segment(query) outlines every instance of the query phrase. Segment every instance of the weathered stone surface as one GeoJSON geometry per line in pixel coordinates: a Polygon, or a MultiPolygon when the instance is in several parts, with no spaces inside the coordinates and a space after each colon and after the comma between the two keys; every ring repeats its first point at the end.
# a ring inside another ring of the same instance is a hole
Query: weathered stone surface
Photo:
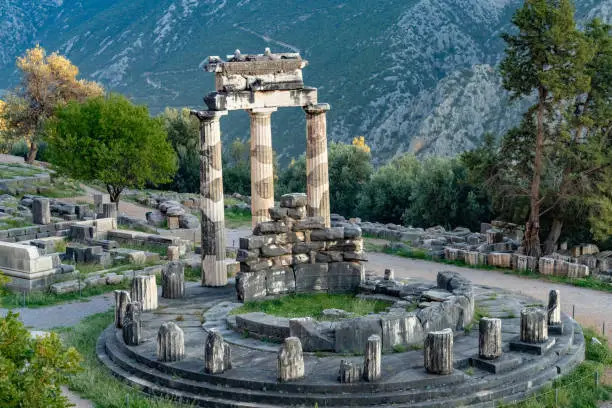
{"type": "Polygon", "coordinates": [[[325,221],[323,217],[319,217],[315,216],[316,217],[308,217],[295,223],[293,229],[294,231],[317,230],[325,228],[325,221]]]}
{"type": "Polygon", "coordinates": [[[103,214],[102,218],[117,218],[117,207],[116,203],[103,203],[102,206],[102,214],[103,214]]]}
{"type": "Polygon", "coordinates": [[[502,354],[502,335],[501,333],[502,323],[501,319],[483,317],[479,322],[479,356],[480,358],[489,360],[499,358],[502,354]]]}
{"type": "Polygon", "coordinates": [[[487,264],[493,266],[503,268],[512,268],[512,254],[508,253],[492,252],[488,256],[487,264]]]}
{"type": "Polygon", "coordinates": [[[424,361],[425,369],[432,374],[447,375],[452,373],[453,367],[453,334],[452,330],[448,328],[440,331],[435,331],[427,333],[424,343],[424,361]]]}
{"type": "Polygon", "coordinates": [[[115,318],[114,322],[116,328],[122,328],[125,316],[125,313],[127,305],[131,300],[129,292],[124,290],[114,290],[115,306],[115,318]]]}
{"type": "Polygon", "coordinates": [[[342,240],[344,237],[344,227],[330,227],[332,228],[327,228],[315,230],[312,231],[310,237],[312,241],[327,241],[342,240]]]}
{"type": "Polygon", "coordinates": [[[286,194],[282,196],[280,200],[280,207],[287,208],[306,207],[307,203],[307,198],[306,194],[302,193],[292,193],[290,194],[286,194]]]}
{"type": "Polygon", "coordinates": [[[290,330],[290,336],[299,338],[301,342],[304,351],[308,352],[321,351],[334,351],[334,346],[333,333],[327,333],[320,324],[310,317],[306,317],[302,318],[294,318],[289,320],[290,330]]]}
{"type": "Polygon", "coordinates": [[[262,256],[267,257],[276,257],[284,255],[291,254],[291,248],[287,246],[272,244],[264,245],[261,249],[262,256]]]}
{"type": "Polygon", "coordinates": [[[288,232],[290,229],[288,225],[283,221],[264,221],[259,223],[255,226],[253,231],[254,235],[279,234],[288,232]]]}
{"type": "Polygon", "coordinates": [[[383,350],[386,352],[392,352],[395,346],[399,345],[404,346],[423,343],[424,333],[421,323],[415,314],[406,312],[397,314],[393,313],[381,316],[383,350]]]}
{"type": "Polygon", "coordinates": [[[266,271],[261,271],[257,272],[239,272],[236,276],[236,288],[238,301],[249,301],[262,298],[266,296],[267,289],[266,284],[266,271]]]}
{"type": "Polygon", "coordinates": [[[380,317],[372,317],[366,316],[339,322],[335,327],[335,352],[340,353],[345,353],[360,354],[364,352],[368,338],[372,335],[377,335],[382,338],[382,329],[380,317]]]}
{"type": "Polygon", "coordinates": [[[362,230],[359,226],[355,225],[345,225],[344,228],[344,238],[347,239],[357,239],[361,237],[362,235],[362,230]]]}
{"type": "Polygon", "coordinates": [[[224,341],[222,336],[218,330],[214,329],[209,332],[206,341],[204,350],[205,372],[211,374],[220,374],[231,368],[231,352],[229,347],[224,341]]]}
{"type": "Polygon", "coordinates": [[[574,263],[570,263],[568,266],[567,271],[567,276],[571,278],[583,278],[588,277],[590,273],[589,268],[587,265],[583,265],[574,263]]]}
{"type": "Polygon", "coordinates": [[[51,219],[50,204],[48,199],[42,198],[34,198],[32,204],[32,209],[33,223],[41,225],[47,225],[51,223],[51,219]]]}
{"type": "Polygon", "coordinates": [[[301,293],[305,292],[326,291],[329,289],[328,274],[328,264],[303,264],[301,265],[295,265],[294,270],[296,286],[296,292],[301,293]]]}
{"type": "Polygon", "coordinates": [[[301,343],[299,338],[293,337],[287,337],[284,341],[278,353],[277,362],[277,377],[279,382],[286,382],[300,379],[304,377],[304,363],[301,343]]]}
{"type": "Polygon", "coordinates": [[[512,266],[515,270],[524,271],[536,271],[538,264],[537,258],[525,255],[519,254],[513,254],[512,266]]]}
{"type": "Polygon", "coordinates": [[[520,340],[527,343],[542,343],[547,341],[548,337],[548,333],[547,314],[544,310],[536,308],[526,308],[521,311],[521,317],[520,340]]]}
{"type": "Polygon", "coordinates": [[[453,294],[445,290],[439,289],[435,289],[423,292],[422,297],[424,299],[433,301],[442,302],[446,300],[450,297],[454,295],[453,294]]]}
{"type": "Polygon", "coordinates": [[[373,335],[368,337],[365,350],[364,363],[363,376],[366,381],[371,382],[378,381],[381,377],[382,371],[381,367],[382,359],[382,343],[380,335],[373,335]]]}
{"type": "Polygon", "coordinates": [[[275,243],[275,236],[271,235],[265,236],[261,236],[252,235],[254,236],[241,237],[239,243],[240,249],[249,250],[259,249],[266,245],[275,243]]]}
{"type": "Polygon", "coordinates": [[[123,322],[122,333],[124,342],[128,345],[133,346],[137,346],[142,342],[141,325],[141,307],[140,303],[136,301],[132,301],[126,305],[125,318],[123,322]]]}
{"type": "Polygon", "coordinates": [[[503,232],[496,229],[489,229],[491,230],[487,230],[485,234],[486,234],[487,243],[489,244],[493,244],[503,242],[503,232]]]}
{"type": "Polygon", "coordinates": [[[388,280],[393,280],[395,279],[394,274],[394,270],[392,269],[385,269],[384,274],[384,280],[390,281],[388,280]]]}
{"type": "Polygon", "coordinates": [[[84,282],[80,282],[79,280],[72,280],[68,281],[60,282],[50,285],[50,289],[52,293],[59,294],[69,293],[77,291],[81,288],[83,288],[86,286],[84,282]]]}
{"type": "Polygon", "coordinates": [[[298,242],[293,245],[293,254],[308,254],[312,251],[317,251],[322,250],[325,246],[325,242],[319,241],[321,242],[298,242]]]}
{"type": "Polygon", "coordinates": [[[289,319],[270,315],[260,312],[253,312],[236,316],[236,326],[239,332],[247,332],[255,337],[276,341],[281,341],[290,336],[290,326],[289,319]]]}
{"type": "Polygon", "coordinates": [[[355,291],[359,286],[361,282],[365,280],[365,266],[356,262],[334,262],[329,264],[328,265],[327,281],[328,287],[328,291],[331,293],[346,293],[355,291]]]}
{"type": "Polygon", "coordinates": [[[561,314],[560,291],[555,289],[549,291],[548,310],[547,308],[548,314],[547,321],[548,325],[556,325],[561,324],[561,314]]]}
{"type": "Polygon", "coordinates": [[[266,271],[266,287],[267,295],[276,295],[281,294],[294,293],[296,289],[295,276],[292,268],[288,267],[283,267],[285,268],[270,270],[266,271]]]}
{"type": "Polygon", "coordinates": [[[552,258],[543,257],[539,259],[539,270],[540,274],[547,275],[554,275],[555,271],[555,260],[556,259],[552,258]]]}
{"type": "Polygon", "coordinates": [[[362,378],[362,371],[361,367],[357,364],[345,360],[341,360],[338,379],[340,383],[354,383],[359,382],[362,378]]]}
{"type": "Polygon", "coordinates": [[[168,362],[178,361],[182,359],[185,353],[184,344],[184,334],[181,328],[173,322],[162,323],[157,335],[157,357],[159,361],[168,362]]]}
{"type": "Polygon", "coordinates": [[[136,276],[132,281],[131,294],[131,299],[140,303],[142,311],[148,311],[157,309],[158,303],[156,280],[155,275],[144,275],[140,276],[136,276]]]}
{"type": "Polygon", "coordinates": [[[169,299],[178,299],[184,297],[185,286],[184,269],[184,264],[179,261],[172,261],[163,266],[161,278],[162,278],[162,297],[169,299]]]}
{"type": "Polygon", "coordinates": [[[180,251],[178,246],[177,246],[172,245],[167,247],[167,255],[168,261],[178,261],[180,258],[180,251]]]}

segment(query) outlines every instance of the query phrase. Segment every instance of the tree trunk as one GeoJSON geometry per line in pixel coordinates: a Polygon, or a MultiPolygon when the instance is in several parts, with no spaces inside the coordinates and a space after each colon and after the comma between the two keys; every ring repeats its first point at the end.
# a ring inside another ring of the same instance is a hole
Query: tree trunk
{"type": "Polygon", "coordinates": [[[545,88],[540,86],[538,90],[537,125],[536,144],[535,148],[534,169],[531,185],[530,198],[530,214],[527,222],[523,244],[526,255],[539,258],[541,254],[540,240],[539,236],[540,228],[540,185],[543,162],[544,132],[544,119],[545,101],[547,96],[547,92],[545,88]]]}
{"type": "Polygon", "coordinates": [[[31,141],[29,145],[29,149],[27,155],[25,159],[26,163],[31,164],[35,161],[37,155],[38,149],[38,145],[35,141],[31,141]]]}
{"type": "Polygon", "coordinates": [[[544,243],[544,254],[548,255],[554,252],[556,248],[557,243],[562,231],[563,224],[563,220],[559,219],[560,218],[555,217],[552,224],[551,229],[545,242],[544,243]]]}
{"type": "Polygon", "coordinates": [[[119,207],[120,195],[122,193],[123,189],[122,187],[115,187],[111,185],[107,185],[107,190],[109,194],[111,202],[115,203],[116,205],[117,211],[119,211],[119,207]]]}

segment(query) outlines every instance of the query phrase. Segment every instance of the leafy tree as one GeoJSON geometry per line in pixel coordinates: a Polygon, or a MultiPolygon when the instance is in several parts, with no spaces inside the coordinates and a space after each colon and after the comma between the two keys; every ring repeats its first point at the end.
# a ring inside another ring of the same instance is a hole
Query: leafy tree
{"type": "Polygon", "coordinates": [[[420,170],[420,163],[413,154],[405,154],[394,159],[376,171],[369,182],[364,187],[358,204],[358,214],[366,220],[388,223],[401,223],[403,214],[410,202],[412,190],[420,170]]]}
{"type": "MultiPolygon", "coordinates": [[[[339,143],[330,143],[328,151],[328,165],[330,189],[330,199],[331,211],[346,216],[354,216],[356,212],[359,197],[363,189],[370,179],[373,169],[371,163],[371,154],[362,146],[339,143]]],[[[280,194],[306,191],[306,160],[304,154],[292,162],[286,170],[280,174],[277,192],[280,194]]]]}
{"type": "Polygon", "coordinates": [[[199,123],[197,119],[190,115],[188,109],[176,110],[178,109],[167,108],[160,116],[164,123],[168,138],[177,155],[178,161],[178,170],[172,182],[164,186],[164,187],[173,191],[195,193],[199,192],[200,186],[199,128],[199,123]]]}
{"type": "Polygon", "coordinates": [[[51,161],[60,173],[84,181],[96,181],[105,184],[112,202],[118,203],[122,191],[126,188],[141,188],[147,183],[156,184],[169,182],[177,169],[176,156],[167,137],[163,122],[160,118],[151,118],[146,106],[134,105],[121,95],[113,94],[108,97],[99,97],[90,99],[84,103],[71,102],[56,111],[56,118],[49,122],[48,137],[51,161]]]}
{"type": "Polygon", "coordinates": [[[435,157],[430,157],[423,161],[416,172],[409,202],[406,203],[406,209],[402,217],[405,224],[414,226],[425,227],[436,225],[442,225],[448,228],[463,226],[472,229],[477,229],[481,220],[491,218],[489,197],[483,189],[468,182],[468,170],[459,160],[435,157]]]}
{"type": "Polygon", "coordinates": [[[55,332],[41,337],[33,338],[23,324],[18,319],[18,314],[9,311],[7,315],[0,319],[0,406],[7,408],[63,408],[71,405],[66,397],[61,394],[60,385],[66,383],[70,375],[78,372],[81,356],[74,348],[67,348],[63,346],[59,337],[55,332]]]}
{"type": "Polygon", "coordinates": [[[585,66],[591,57],[591,51],[583,34],[577,30],[574,18],[574,7],[571,0],[525,0],[524,6],[516,11],[511,22],[519,29],[517,34],[504,33],[502,37],[506,43],[506,55],[500,66],[505,88],[510,91],[515,98],[532,95],[536,90],[538,99],[532,110],[536,117],[535,147],[533,165],[533,174],[530,184],[530,210],[523,246],[527,255],[536,256],[541,255],[540,238],[541,179],[543,170],[545,138],[545,121],[554,115],[556,107],[560,102],[589,89],[589,77],[585,71],[585,66]]]}
{"type": "MultiPolygon", "coordinates": [[[[250,142],[246,142],[236,139],[232,143],[223,156],[223,177],[224,191],[231,193],[238,193],[244,195],[251,195],[251,189],[250,154],[250,142]]],[[[276,169],[276,163],[274,168],[276,169]]]]}
{"type": "Polygon", "coordinates": [[[21,73],[22,77],[20,86],[10,93],[7,100],[8,126],[15,136],[25,138],[29,146],[29,151],[25,161],[30,163],[35,160],[40,136],[46,120],[53,116],[55,109],[73,100],[82,102],[88,98],[99,96],[104,93],[103,88],[95,82],[77,79],[78,69],[66,58],[54,52],[48,56],[44,49],[38,45],[34,48],[30,49],[22,56],[17,58],[17,66],[21,73]]]}

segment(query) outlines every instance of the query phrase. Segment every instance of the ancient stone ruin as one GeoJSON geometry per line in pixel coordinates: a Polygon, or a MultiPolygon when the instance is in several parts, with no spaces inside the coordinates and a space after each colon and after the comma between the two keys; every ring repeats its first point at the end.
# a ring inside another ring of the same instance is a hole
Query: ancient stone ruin
{"type": "Polygon", "coordinates": [[[330,105],[318,103],[317,89],[304,86],[302,70],[308,63],[297,53],[272,54],[267,48],[264,54],[244,55],[237,51],[225,61],[216,56],[209,57],[205,70],[215,73],[216,90],[203,98],[209,110],[190,112],[200,120],[201,148],[201,199],[200,205],[202,217],[202,268],[205,286],[224,286],[228,283],[224,264],[225,252],[225,240],[220,125],[220,118],[233,110],[247,110],[251,119],[251,205],[253,225],[272,220],[269,211],[274,205],[273,156],[271,130],[271,114],[281,107],[302,107],[306,113],[307,169],[306,216],[321,217],[325,227],[330,227],[329,183],[328,179],[326,117],[330,105]]]}

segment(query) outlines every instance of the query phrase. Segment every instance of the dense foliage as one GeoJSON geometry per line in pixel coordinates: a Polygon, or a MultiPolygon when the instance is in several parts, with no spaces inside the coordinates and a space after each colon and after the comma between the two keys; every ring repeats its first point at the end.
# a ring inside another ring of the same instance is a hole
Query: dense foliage
{"type": "Polygon", "coordinates": [[[167,139],[167,134],[161,119],[151,118],[146,107],[132,104],[125,97],[118,95],[90,99],[83,104],[72,102],[59,109],[54,120],[50,121],[47,130],[51,161],[60,173],[79,180],[98,182],[105,184],[113,202],[118,202],[121,192],[126,188],[141,188],[147,183],[160,184],[171,180],[177,169],[176,155],[167,139]]]}
{"type": "Polygon", "coordinates": [[[78,79],[78,68],[71,63],[68,59],[55,52],[48,56],[44,49],[38,45],[34,48],[27,50],[25,54],[17,59],[17,67],[21,74],[21,84],[14,90],[8,93],[5,103],[2,109],[0,123],[0,135],[3,141],[23,138],[28,144],[27,162],[31,162],[37,157],[38,143],[43,133],[45,122],[54,115],[56,109],[71,101],[84,101],[89,98],[103,95],[104,91],[100,85],[94,82],[78,79]],[[3,121],[6,125],[2,126],[3,121]]]}
{"type": "Polygon", "coordinates": [[[52,333],[34,338],[19,320],[16,313],[9,312],[6,316],[0,319],[0,406],[7,408],[62,408],[70,406],[66,397],[61,394],[60,385],[67,383],[70,375],[78,372],[81,358],[78,352],[72,347],[68,348],[63,346],[58,334],[52,333]]]}

